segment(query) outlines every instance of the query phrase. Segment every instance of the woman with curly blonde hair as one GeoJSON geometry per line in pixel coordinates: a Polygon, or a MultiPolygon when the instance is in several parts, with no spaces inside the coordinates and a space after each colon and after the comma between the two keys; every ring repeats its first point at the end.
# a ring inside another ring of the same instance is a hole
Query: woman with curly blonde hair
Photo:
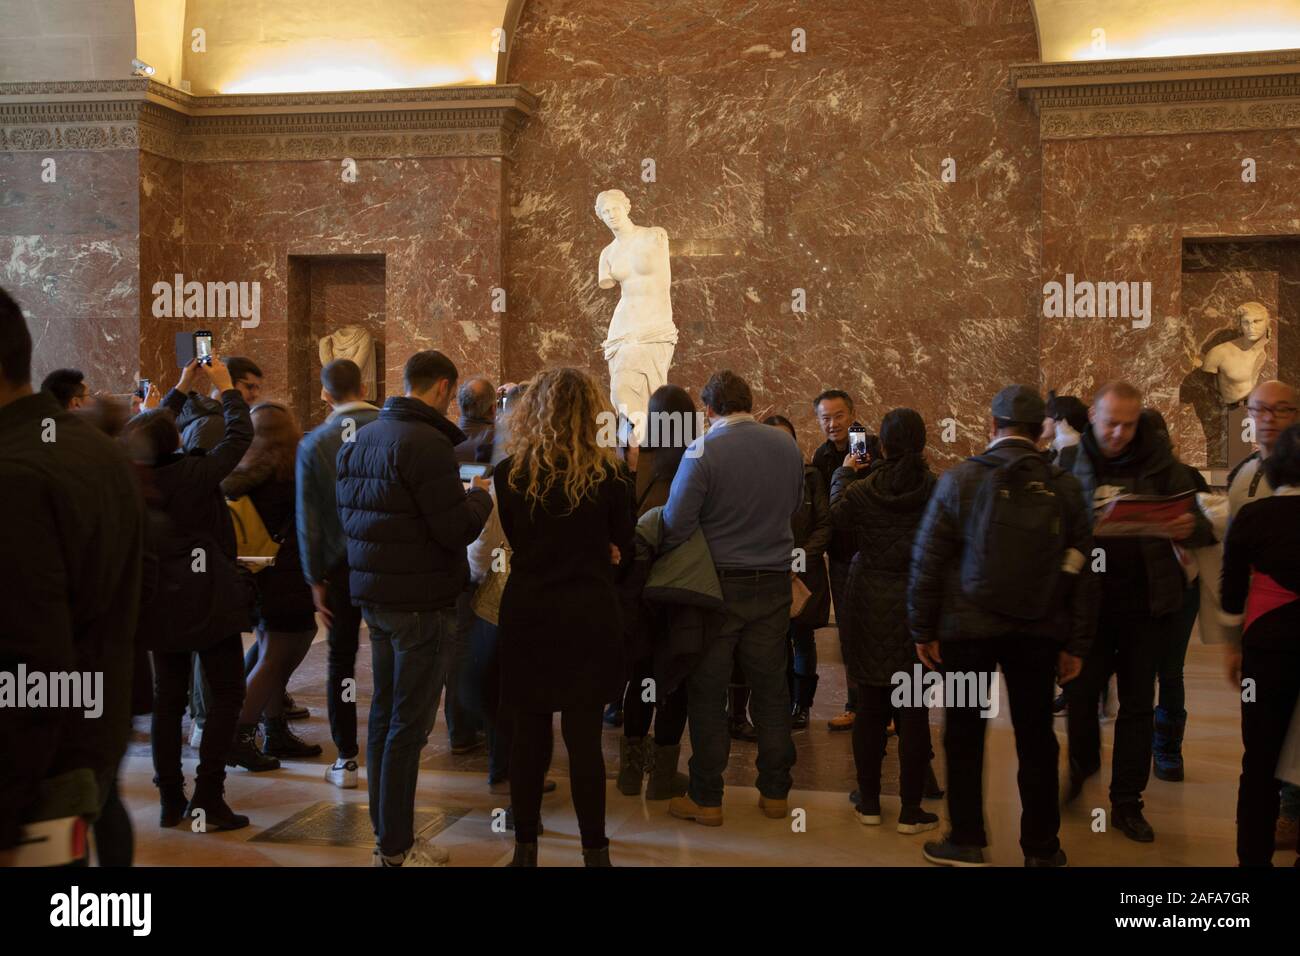
{"type": "Polygon", "coordinates": [[[514,865],[536,865],[540,808],[555,711],[561,712],[561,727],[569,757],[571,788],[579,824],[584,861],[588,866],[610,866],[605,832],[605,770],[601,747],[602,713],[605,703],[621,694],[624,681],[622,625],[614,574],[620,555],[630,554],[634,530],[632,487],[611,440],[613,411],[592,378],[574,368],[559,368],[538,373],[511,411],[507,455],[496,467],[493,478],[501,522],[513,555],[499,610],[501,705],[515,718],[510,780],[516,839],[514,865]]]}

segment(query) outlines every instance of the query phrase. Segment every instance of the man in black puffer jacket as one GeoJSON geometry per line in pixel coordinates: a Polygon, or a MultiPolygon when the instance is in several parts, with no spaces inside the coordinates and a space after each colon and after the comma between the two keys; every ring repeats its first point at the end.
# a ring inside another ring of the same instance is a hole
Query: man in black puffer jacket
{"type": "Polygon", "coordinates": [[[468,495],[461,482],[453,448],[466,437],[445,415],[456,389],[457,370],[449,359],[434,350],[414,354],[404,367],[405,397],[390,397],[376,420],[357,432],[339,451],[337,498],[340,519],[346,539],[351,601],[361,608],[370,632],[374,685],[367,746],[370,815],[378,840],[376,865],[444,865],[446,852],[414,838],[413,817],[419,758],[435,717],[439,643],[454,639],[456,599],[469,582],[466,548],[479,536],[493,506],[486,479],[476,478],[468,495]]]}
{"type": "MultiPolygon", "coordinates": [[[[1155,680],[1161,654],[1176,631],[1188,583],[1169,538],[1109,536],[1099,539],[1105,558],[1097,636],[1079,679],[1067,687],[1071,799],[1078,795],[1085,780],[1100,768],[1101,756],[1098,699],[1112,672],[1118,674],[1119,710],[1116,720],[1110,795],[1113,825],[1137,842],[1152,842],[1155,833],[1142,815],[1141,797],[1149,778],[1152,755],[1155,680]]],[[[1091,508],[1119,494],[1170,496],[1197,490],[1195,483],[1175,457],[1168,442],[1143,418],[1141,393],[1125,381],[1105,385],[1094,400],[1090,415],[1091,426],[1082,435],[1074,473],[1091,508]]],[[[1178,545],[1195,549],[1214,542],[1210,523],[1194,504],[1171,531],[1178,545]]]]}
{"type": "MultiPolygon", "coordinates": [[[[1006,682],[1019,758],[1018,783],[1023,810],[1020,841],[1027,866],[1058,866],[1066,864],[1059,842],[1058,746],[1053,727],[1052,706],[1055,679],[1066,686],[1079,672],[1090,642],[1095,613],[1087,556],[1092,549],[1089,516],[1074,478],[1042,462],[1037,451],[1046,404],[1034,389],[1019,385],[1006,387],[992,400],[992,442],[984,454],[961,463],[943,475],[931,496],[915,540],[908,589],[908,619],[920,659],[932,669],[946,671],[945,680],[961,677],[992,683],[1000,666],[1006,682]],[[1020,507],[1045,485],[1054,496],[1057,509],[1052,525],[1034,526],[1035,534],[1015,534],[1015,526],[981,519],[984,503],[999,500],[991,484],[1000,469],[1018,462],[1017,469],[1037,464],[1045,473],[1012,500],[1020,507]],[[1023,583],[1011,594],[1011,606],[984,598],[976,585],[969,595],[964,584],[968,550],[976,569],[973,585],[1008,567],[1023,583]],[[1058,537],[1050,566],[1040,555],[1038,543],[1048,528],[1058,537]]],[[[925,844],[925,858],[942,865],[984,865],[983,847],[987,845],[982,803],[983,738],[986,724],[980,708],[957,699],[945,699],[945,741],[949,814],[953,827],[946,840],[925,844]]]]}

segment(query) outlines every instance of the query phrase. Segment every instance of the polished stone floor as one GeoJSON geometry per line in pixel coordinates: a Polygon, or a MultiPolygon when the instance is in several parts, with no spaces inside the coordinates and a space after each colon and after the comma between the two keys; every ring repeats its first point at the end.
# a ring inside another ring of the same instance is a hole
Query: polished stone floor
{"type": "MultiPolygon", "coordinates": [[[[858,825],[846,796],[854,786],[849,734],[828,732],[826,720],[842,708],[844,681],[834,626],[818,632],[821,679],[812,727],[795,733],[798,755],[790,804],[803,821],[767,819],[756,809],[753,744],[733,744],[722,828],[707,828],[667,817],[666,804],[621,796],[612,784],[620,731],[609,727],[604,738],[608,774],[607,827],[615,865],[925,866],[920,845],[934,835],[901,836],[892,827],[897,813],[895,739],[890,742],[884,799],[885,827],[858,825]]],[[[340,791],[322,778],[333,756],[324,704],[325,643],[320,636],[290,684],[291,693],[312,711],[310,719],[294,724],[299,735],[326,748],[320,759],[287,762],[280,771],[255,775],[236,769],[227,778],[227,800],[253,820],[250,828],[232,833],[192,834],[186,829],[160,830],[147,741],[148,718],[139,720],[121,776],[123,797],[135,823],[138,865],[266,865],[361,866],[370,864],[371,848],[366,838],[364,766],[361,789],[340,791]]],[[[1201,646],[1194,635],[1186,665],[1190,716],[1186,742],[1187,780],[1181,783],[1150,782],[1146,813],[1158,835],[1155,844],[1137,845],[1116,832],[1093,832],[1094,808],[1104,808],[1108,767],[1063,814],[1062,841],[1073,865],[1169,866],[1230,865],[1235,863],[1233,814],[1241,752],[1237,699],[1220,675],[1218,649],[1201,646]]],[[[484,754],[451,755],[441,714],[423,757],[417,801],[417,827],[451,852],[453,866],[499,866],[510,859],[513,835],[493,831],[493,816],[507,801],[487,791],[484,754]]],[[[991,861],[1001,865],[1020,865],[1014,743],[1006,711],[989,721],[985,785],[991,861]]],[[[541,865],[580,865],[576,821],[569,801],[564,749],[557,730],[553,775],[560,787],[544,801],[541,865]]],[[[363,631],[359,678],[363,743],[369,683],[368,645],[363,631]]],[[[932,726],[940,781],[944,775],[938,715],[932,726]]],[[[185,748],[185,773],[192,776],[197,753],[185,748]]],[[[1105,722],[1102,735],[1108,755],[1112,724],[1105,722]]],[[[945,817],[943,800],[926,804],[945,817]]],[[[1279,852],[1274,862],[1289,865],[1292,856],[1279,852]]],[[[1064,720],[1055,724],[1064,747],[1064,720]]]]}

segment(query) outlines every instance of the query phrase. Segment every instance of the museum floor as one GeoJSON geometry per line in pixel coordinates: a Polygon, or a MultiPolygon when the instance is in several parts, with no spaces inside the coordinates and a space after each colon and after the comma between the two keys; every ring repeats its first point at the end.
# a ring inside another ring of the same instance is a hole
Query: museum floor
{"type": "MultiPolygon", "coordinates": [[[[792,821],[767,820],[755,807],[753,744],[733,744],[723,827],[714,829],[668,818],[665,804],[620,796],[613,784],[619,729],[605,730],[608,783],[607,826],[615,865],[694,866],[924,866],[920,846],[933,835],[901,836],[892,827],[898,810],[896,740],[891,738],[886,776],[885,827],[864,827],[856,822],[846,795],[854,785],[849,735],[828,733],[826,722],[842,702],[844,679],[834,627],[818,632],[821,678],[812,726],[795,734],[799,757],[789,805],[806,810],[806,832],[793,832],[792,821]]],[[[139,719],[121,775],[122,793],[136,828],[137,865],[230,866],[257,865],[366,866],[371,858],[364,775],[360,789],[340,791],[323,779],[324,768],[333,757],[323,699],[326,646],[321,635],[290,684],[292,694],[313,711],[310,720],[295,723],[298,734],[326,749],[314,761],[288,761],[280,771],[256,775],[235,769],[226,782],[228,802],[253,820],[249,829],[199,836],[183,828],[160,831],[148,749],[147,718],[139,719]]],[[[1194,635],[1186,666],[1190,717],[1186,740],[1187,781],[1175,784],[1151,780],[1145,811],[1158,836],[1154,845],[1138,845],[1116,832],[1093,833],[1091,809],[1104,806],[1107,769],[1063,815],[1062,842],[1073,865],[1170,866],[1235,864],[1233,814],[1241,749],[1237,703],[1220,675],[1217,648],[1201,646],[1194,635]]],[[[512,834],[492,832],[492,811],[507,801],[487,792],[485,754],[451,755],[441,713],[424,754],[417,803],[417,827],[451,852],[451,866],[502,866],[511,856],[512,834]]],[[[1014,745],[1006,711],[991,721],[986,772],[986,810],[992,843],[988,856],[996,865],[1020,865],[1014,745]]],[[[553,866],[580,865],[576,821],[569,802],[565,755],[558,730],[553,776],[560,788],[544,800],[540,863],[553,866]]],[[[359,673],[363,751],[369,684],[368,645],[363,631],[359,673]]],[[[936,770],[943,779],[942,749],[935,718],[936,770]]],[[[191,781],[197,754],[186,746],[185,769],[191,781]]],[[[926,803],[943,817],[943,800],[926,803]]],[[[1107,753],[1112,724],[1102,725],[1107,753]]],[[[1064,719],[1055,724],[1064,748],[1064,719]]],[[[1290,864],[1290,855],[1279,853],[1274,862],[1290,864]]]]}

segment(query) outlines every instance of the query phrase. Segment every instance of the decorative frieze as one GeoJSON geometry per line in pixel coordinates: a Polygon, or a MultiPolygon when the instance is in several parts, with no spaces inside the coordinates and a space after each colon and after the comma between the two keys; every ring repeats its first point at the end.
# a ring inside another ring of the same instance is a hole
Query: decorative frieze
{"type": "Polygon", "coordinates": [[[144,78],[115,81],[59,82],[0,84],[0,151],[137,148],[178,160],[194,162],[363,158],[511,156],[517,133],[537,104],[536,98],[520,86],[456,87],[326,93],[264,94],[196,97],[144,78]]]}
{"type": "Polygon", "coordinates": [[[1300,128],[1300,51],[1288,50],[1219,55],[1015,65],[1009,78],[1021,97],[1029,101],[1040,118],[1040,131],[1043,139],[1058,139],[1294,128],[1300,128]]]}

